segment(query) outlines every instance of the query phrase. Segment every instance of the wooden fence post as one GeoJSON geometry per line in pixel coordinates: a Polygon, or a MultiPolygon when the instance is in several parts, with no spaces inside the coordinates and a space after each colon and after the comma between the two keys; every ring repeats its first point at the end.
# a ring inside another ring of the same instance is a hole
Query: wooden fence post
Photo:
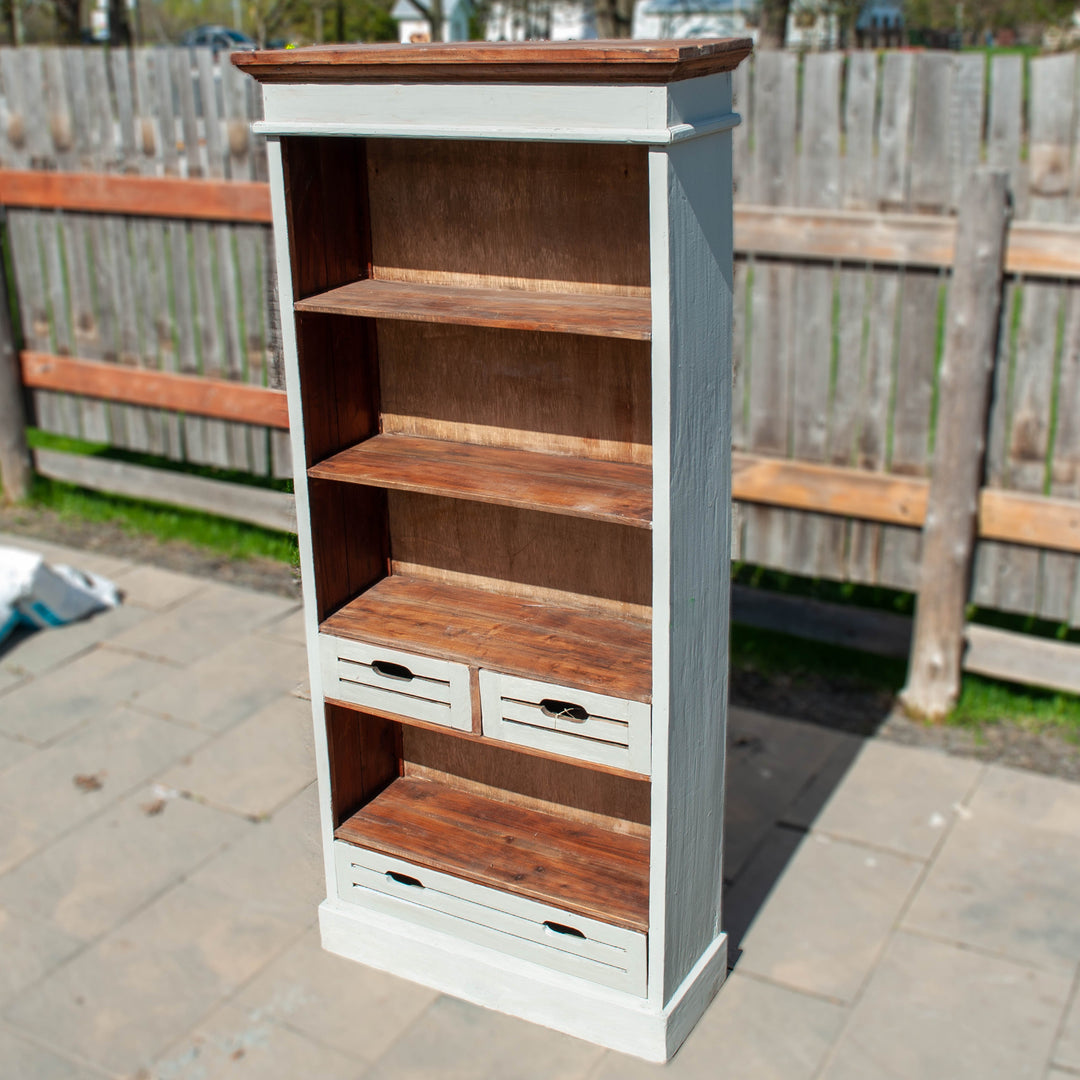
{"type": "Polygon", "coordinates": [[[956,702],[960,687],[965,609],[971,581],[979,492],[982,480],[989,406],[998,332],[1008,211],[1007,174],[1003,171],[979,168],[972,175],[959,216],[952,280],[950,284],[944,356],[940,373],[936,436],[920,566],[915,630],[906,686],[900,700],[907,712],[926,719],[942,720],[956,702]]]}
{"type": "Polygon", "coordinates": [[[29,493],[32,479],[32,465],[26,438],[26,422],[18,363],[18,354],[10,316],[7,276],[2,250],[0,253],[0,482],[3,501],[9,503],[25,499],[29,493]]]}

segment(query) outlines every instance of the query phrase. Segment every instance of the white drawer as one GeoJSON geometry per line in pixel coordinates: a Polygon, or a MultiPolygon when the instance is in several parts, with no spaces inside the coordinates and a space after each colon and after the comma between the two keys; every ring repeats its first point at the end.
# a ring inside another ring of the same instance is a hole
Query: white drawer
{"type": "Polygon", "coordinates": [[[619,990],[645,996],[647,975],[647,935],[562,911],[537,902],[421,867],[341,841],[334,841],[338,894],[341,899],[418,923],[493,949],[619,990]]]}
{"type": "Polygon", "coordinates": [[[342,638],[320,634],[320,659],[325,696],[359,706],[365,706],[464,731],[472,729],[472,714],[468,668],[464,665],[439,659],[425,657],[342,638]]]}
{"type": "Polygon", "coordinates": [[[650,771],[651,743],[651,708],[648,704],[595,694],[492,672],[482,669],[479,674],[483,732],[485,736],[594,763],[608,765],[646,774],[650,771]]]}

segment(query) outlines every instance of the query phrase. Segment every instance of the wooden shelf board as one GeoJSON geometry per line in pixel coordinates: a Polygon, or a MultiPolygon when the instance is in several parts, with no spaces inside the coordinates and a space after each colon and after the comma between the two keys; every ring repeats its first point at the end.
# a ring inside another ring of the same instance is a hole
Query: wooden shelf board
{"type": "Polygon", "coordinates": [[[651,627],[649,621],[607,615],[477,589],[394,575],[380,581],[325,620],[320,629],[324,633],[438,657],[565,686],[642,702],[651,702],[651,627]]]}
{"type": "Polygon", "coordinates": [[[519,289],[495,289],[369,279],[362,279],[296,302],[295,309],[301,313],[318,313],[505,328],[641,340],[651,339],[651,302],[649,297],[542,292],[519,289]]]}
{"type": "Polygon", "coordinates": [[[648,930],[649,841],[543,812],[528,809],[424,779],[401,777],[335,830],[335,838],[484,886],[506,891],[594,919],[640,932],[648,930]]]}
{"type": "Polygon", "coordinates": [[[577,457],[390,434],[372,437],[323,461],[308,470],[310,477],[446,496],[647,528],[651,527],[651,471],[650,466],[591,460],[577,457]]]}

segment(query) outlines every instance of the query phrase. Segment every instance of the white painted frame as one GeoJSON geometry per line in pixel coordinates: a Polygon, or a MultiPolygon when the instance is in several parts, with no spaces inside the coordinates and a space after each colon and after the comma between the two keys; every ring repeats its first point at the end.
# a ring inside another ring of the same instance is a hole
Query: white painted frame
{"type": "Polygon", "coordinates": [[[447,992],[652,1061],[665,1061],[680,1045],[726,977],[727,940],[720,928],[721,856],[729,587],[732,246],[731,163],[731,76],[725,73],[659,87],[479,87],[471,99],[457,87],[422,84],[410,88],[405,110],[390,124],[377,118],[390,87],[265,86],[269,163],[294,473],[327,895],[319,916],[326,949],[447,992]],[[647,996],[645,1000],[401,918],[341,901],[337,887],[305,454],[281,158],[276,134],[351,135],[631,142],[648,143],[651,254],[653,459],[653,664],[650,913],[647,996]],[[509,103],[500,115],[496,98],[509,103]]]}

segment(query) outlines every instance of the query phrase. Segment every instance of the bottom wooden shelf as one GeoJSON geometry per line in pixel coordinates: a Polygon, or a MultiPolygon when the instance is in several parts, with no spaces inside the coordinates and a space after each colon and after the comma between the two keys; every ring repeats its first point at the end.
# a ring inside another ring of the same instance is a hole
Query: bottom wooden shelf
{"type": "Polygon", "coordinates": [[[646,932],[648,923],[649,841],[481,796],[426,779],[401,777],[335,830],[335,838],[485,886],[503,890],[626,929],[646,932]]]}

